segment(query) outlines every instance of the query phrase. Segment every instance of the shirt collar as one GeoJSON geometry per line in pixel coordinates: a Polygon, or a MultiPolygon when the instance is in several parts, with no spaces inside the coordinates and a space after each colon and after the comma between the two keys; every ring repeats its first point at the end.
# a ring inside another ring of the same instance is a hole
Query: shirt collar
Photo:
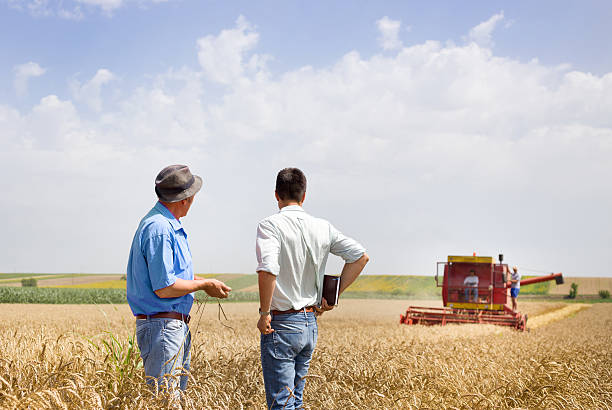
{"type": "Polygon", "coordinates": [[[305,212],[303,208],[299,205],[289,205],[284,207],[278,212],[294,211],[305,212]]]}
{"type": "Polygon", "coordinates": [[[162,215],[167,218],[169,222],[175,231],[179,231],[179,230],[183,229],[181,222],[175,218],[173,214],[160,202],[158,201],[155,206],[154,209],[155,209],[162,215]]]}

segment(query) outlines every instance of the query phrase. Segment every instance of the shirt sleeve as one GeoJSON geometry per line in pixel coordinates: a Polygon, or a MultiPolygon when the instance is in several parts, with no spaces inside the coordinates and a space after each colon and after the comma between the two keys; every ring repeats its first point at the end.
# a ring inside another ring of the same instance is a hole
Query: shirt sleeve
{"type": "Polygon", "coordinates": [[[170,236],[165,234],[159,234],[146,239],[144,243],[143,249],[147,263],[151,283],[153,291],[155,291],[170,286],[176,282],[174,266],[174,253],[170,236]]]}
{"type": "Polygon", "coordinates": [[[334,226],[330,224],[330,252],[335,255],[340,257],[347,263],[351,263],[356,261],[362,257],[365,253],[365,248],[355,240],[346,236],[337,230],[334,226]]]}
{"type": "Polygon", "coordinates": [[[280,253],[280,239],[277,231],[269,221],[263,220],[265,221],[260,222],[257,229],[256,248],[256,254],[258,263],[256,271],[265,271],[277,276],[280,271],[279,257],[280,253]]]}

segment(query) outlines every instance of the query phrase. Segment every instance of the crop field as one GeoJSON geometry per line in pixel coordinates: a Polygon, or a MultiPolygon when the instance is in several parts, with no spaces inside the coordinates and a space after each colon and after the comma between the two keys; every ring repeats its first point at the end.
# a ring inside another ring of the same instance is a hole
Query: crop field
{"type": "MultiPolygon", "coordinates": [[[[390,297],[400,299],[412,298],[429,299],[439,299],[442,291],[437,287],[433,276],[415,275],[361,275],[345,294],[345,298],[385,298],[390,297]]],[[[0,287],[21,287],[21,279],[28,278],[36,278],[39,287],[96,289],[125,289],[126,281],[122,279],[122,274],[0,274],[0,287]]],[[[564,285],[557,285],[553,282],[543,282],[526,286],[521,289],[522,295],[554,296],[560,297],[568,294],[571,283],[578,283],[578,295],[582,296],[587,295],[596,296],[600,290],[607,290],[612,292],[612,278],[566,277],[564,285]]],[[[199,274],[204,277],[213,277],[223,281],[235,291],[239,291],[244,294],[256,294],[258,290],[256,274],[225,273],[223,274],[199,274]]],[[[250,295],[246,300],[251,300],[250,295]]]]}
{"type": "Polygon", "coordinates": [[[122,275],[120,274],[0,274],[0,286],[15,287],[21,287],[21,279],[30,278],[36,279],[39,287],[73,287],[94,285],[100,282],[119,280],[122,275]]]}
{"type": "MultiPolygon", "coordinates": [[[[499,408],[612,408],[612,303],[586,305],[540,302],[522,302],[519,307],[530,316],[531,331],[522,333],[487,325],[428,327],[398,325],[399,316],[410,302],[395,300],[364,300],[346,299],[334,310],[319,318],[319,337],[305,391],[306,404],[310,409],[499,408]]],[[[0,329],[0,408],[117,408],[167,408],[169,396],[145,390],[140,361],[130,342],[134,332],[134,321],[126,305],[53,305],[3,304],[0,329]]],[[[259,361],[259,336],[255,327],[257,303],[223,304],[226,319],[213,301],[194,307],[191,327],[193,335],[191,384],[183,400],[183,408],[265,409],[263,385],[259,361]]],[[[439,303],[431,300],[411,303],[433,305],[439,303]]]]}
{"type": "Polygon", "coordinates": [[[552,295],[567,295],[570,289],[571,283],[576,283],[578,286],[578,295],[596,295],[601,290],[607,290],[612,292],[612,278],[609,277],[605,278],[573,278],[571,277],[566,279],[564,284],[556,286],[551,284],[549,294],[552,295]]]}

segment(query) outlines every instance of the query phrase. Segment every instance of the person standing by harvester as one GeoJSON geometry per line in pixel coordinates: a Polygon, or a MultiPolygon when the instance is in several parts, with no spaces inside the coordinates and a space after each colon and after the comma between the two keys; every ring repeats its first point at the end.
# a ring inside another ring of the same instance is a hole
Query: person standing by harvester
{"type": "Polygon", "coordinates": [[[202,183],[202,178],[193,175],[186,165],[172,165],[163,169],[155,178],[155,191],[159,200],[146,216],[141,220],[133,239],[127,269],[127,299],[136,321],[136,334],[147,382],[152,386],[156,380],[160,387],[165,386],[164,375],[172,375],[166,381],[171,389],[175,390],[179,378],[178,388],[186,390],[188,377],[186,373],[190,368],[190,352],[191,336],[188,325],[195,292],[202,289],[211,297],[226,298],[232,289],[216,279],[205,279],[194,276],[191,253],[187,240],[187,235],[179,219],[186,216],[202,183]]]}
{"type": "Polygon", "coordinates": [[[327,221],[307,214],[302,207],[306,191],[306,177],[298,168],[285,168],[277,174],[275,195],[280,211],[260,222],[257,229],[256,250],[260,305],[260,316],[257,326],[261,334],[260,339],[261,359],[268,409],[287,409],[302,408],[305,380],[316,343],[318,332],[316,315],[332,309],[322,297],[323,278],[329,253],[340,256],[345,262],[341,275],[339,293],[343,292],[359,275],[369,260],[364,248],[354,240],[345,236],[327,221]]]}
{"type": "Polygon", "coordinates": [[[517,300],[520,289],[521,274],[518,271],[517,266],[513,266],[510,279],[511,285],[511,290],[510,288],[511,293],[512,307],[513,311],[517,311],[517,300]]]}

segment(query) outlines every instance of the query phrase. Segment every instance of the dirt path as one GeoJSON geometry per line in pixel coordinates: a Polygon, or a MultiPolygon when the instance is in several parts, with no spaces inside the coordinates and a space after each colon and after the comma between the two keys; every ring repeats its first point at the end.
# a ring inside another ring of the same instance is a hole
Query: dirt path
{"type": "MultiPolygon", "coordinates": [[[[38,277],[38,287],[49,287],[58,286],[75,285],[93,283],[120,279],[122,275],[120,274],[110,274],[106,275],[102,274],[80,276],[56,278],[46,276],[38,277]]],[[[21,287],[21,278],[18,281],[2,283],[0,286],[6,286],[21,287]]],[[[37,278],[34,275],[33,278],[37,278]]]]}

